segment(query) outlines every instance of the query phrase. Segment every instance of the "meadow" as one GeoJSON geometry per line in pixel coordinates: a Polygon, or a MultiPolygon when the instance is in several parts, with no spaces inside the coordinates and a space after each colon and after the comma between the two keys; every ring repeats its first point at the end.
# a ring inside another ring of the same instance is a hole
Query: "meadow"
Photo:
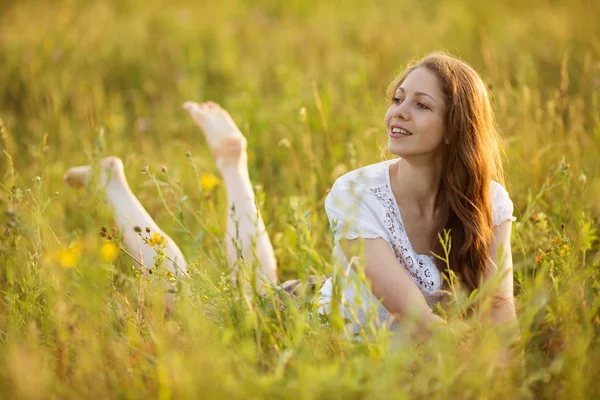
{"type": "Polygon", "coordinates": [[[0,397],[5,398],[487,398],[598,398],[600,394],[600,258],[598,239],[600,183],[600,2],[592,0],[483,1],[479,0],[316,1],[302,0],[141,1],[137,0],[5,0],[0,3],[0,397]],[[383,121],[386,87],[408,62],[433,50],[445,50],[471,63],[489,86],[505,147],[506,186],[515,205],[512,248],[520,337],[516,339],[502,329],[490,329],[464,313],[473,297],[456,294],[445,314],[455,334],[438,334],[422,345],[375,328],[361,341],[348,340],[340,320],[325,325],[313,318],[310,296],[293,298],[276,293],[244,303],[229,283],[223,248],[225,197],[204,138],[180,106],[187,100],[214,100],[227,108],[248,139],[250,172],[275,250],[282,279],[331,274],[331,238],[323,204],[329,188],[343,172],[388,158],[383,121]],[[98,234],[104,226],[111,233],[114,225],[100,187],[76,190],[66,187],[61,177],[70,166],[95,163],[107,154],[122,157],[131,188],[158,223],[178,243],[190,263],[191,277],[180,285],[176,313],[166,316],[158,293],[127,257],[98,234]],[[459,341],[467,342],[470,354],[459,351],[459,341]],[[507,361],[498,360],[507,350],[516,355],[507,361]]]}

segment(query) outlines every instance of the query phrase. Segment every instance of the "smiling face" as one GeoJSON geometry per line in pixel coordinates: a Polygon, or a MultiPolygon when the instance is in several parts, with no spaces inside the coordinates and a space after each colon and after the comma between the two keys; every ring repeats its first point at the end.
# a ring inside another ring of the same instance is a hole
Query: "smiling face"
{"type": "Polygon", "coordinates": [[[393,101],[385,116],[385,121],[388,137],[388,149],[392,154],[405,158],[413,156],[436,155],[443,150],[446,142],[444,136],[444,117],[445,105],[444,96],[437,76],[427,68],[419,67],[409,73],[393,95],[393,101]]]}

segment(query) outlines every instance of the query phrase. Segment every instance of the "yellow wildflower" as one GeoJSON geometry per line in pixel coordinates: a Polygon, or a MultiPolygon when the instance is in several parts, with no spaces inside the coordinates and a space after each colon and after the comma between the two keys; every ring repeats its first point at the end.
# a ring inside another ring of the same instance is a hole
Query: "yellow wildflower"
{"type": "Polygon", "coordinates": [[[559,250],[559,255],[561,256],[565,256],[569,254],[570,252],[570,248],[568,244],[563,244],[563,245],[559,250]]]}
{"type": "Polygon", "coordinates": [[[83,246],[81,240],[76,240],[70,244],[69,248],[61,251],[54,257],[62,267],[66,268],[70,268],[74,267],[77,263],[82,252],[83,246]]]}
{"type": "Polygon", "coordinates": [[[148,244],[152,247],[165,245],[166,241],[165,237],[161,235],[157,232],[154,232],[153,236],[148,240],[148,244]]]}
{"type": "Polygon", "coordinates": [[[114,244],[115,243],[108,241],[104,241],[106,242],[103,242],[100,248],[100,258],[107,262],[112,262],[117,258],[119,251],[119,250],[118,246],[114,244]]]}
{"type": "Polygon", "coordinates": [[[216,187],[220,185],[221,182],[219,178],[212,174],[202,174],[200,178],[200,183],[203,190],[211,191],[212,190],[216,187]]]}

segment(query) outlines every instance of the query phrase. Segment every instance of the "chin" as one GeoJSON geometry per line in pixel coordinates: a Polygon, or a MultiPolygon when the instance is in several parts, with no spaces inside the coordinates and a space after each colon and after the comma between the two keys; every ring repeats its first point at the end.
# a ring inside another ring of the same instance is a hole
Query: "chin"
{"type": "Polygon", "coordinates": [[[418,157],[420,158],[424,156],[437,157],[442,156],[447,152],[446,145],[442,143],[436,145],[429,143],[407,143],[405,142],[401,144],[402,140],[395,142],[391,140],[388,140],[388,152],[396,156],[403,158],[418,157]]]}
{"type": "Polygon", "coordinates": [[[401,157],[405,157],[411,155],[412,153],[403,146],[401,145],[388,142],[388,152],[396,156],[401,157]]]}

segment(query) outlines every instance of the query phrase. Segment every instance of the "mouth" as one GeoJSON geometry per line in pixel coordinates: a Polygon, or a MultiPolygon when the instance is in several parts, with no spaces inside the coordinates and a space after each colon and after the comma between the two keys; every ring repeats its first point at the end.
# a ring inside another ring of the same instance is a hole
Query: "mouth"
{"type": "Polygon", "coordinates": [[[390,136],[396,138],[412,136],[414,134],[409,131],[399,126],[395,125],[394,125],[392,126],[391,127],[390,136]]]}

